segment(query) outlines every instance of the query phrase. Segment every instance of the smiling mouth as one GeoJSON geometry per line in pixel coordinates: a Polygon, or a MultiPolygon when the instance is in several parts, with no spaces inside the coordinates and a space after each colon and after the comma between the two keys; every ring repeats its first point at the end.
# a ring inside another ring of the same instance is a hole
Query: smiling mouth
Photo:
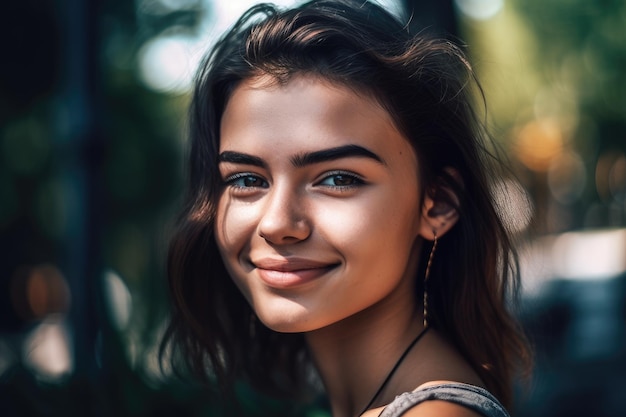
{"type": "Polygon", "coordinates": [[[283,260],[265,259],[260,261],[251,263],[255,266],[259,277],[265,284],[273,288],[283,289],[300,286],[320,278],[339,265],[339,264],[320,263],[315,261],[300,259],[283,260]]]}

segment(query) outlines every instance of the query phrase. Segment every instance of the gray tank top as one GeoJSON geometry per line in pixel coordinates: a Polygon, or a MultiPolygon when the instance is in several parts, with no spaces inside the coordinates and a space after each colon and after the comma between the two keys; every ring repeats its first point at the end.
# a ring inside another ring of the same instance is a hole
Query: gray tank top
{"type": "Polygon", "coordinates": [[[413,407],[425,401],[432,400],[440,400],[449,402],[464,406],[487,417],[510,417],[508,413],[505,409],[494,396],[484,389],[476,386],[459,383],[448,383],[450,384],[433,385],[411,392],[404,393],[396,397],[395,400],[384,408],[379,417],[399,417],[413,407]]]}

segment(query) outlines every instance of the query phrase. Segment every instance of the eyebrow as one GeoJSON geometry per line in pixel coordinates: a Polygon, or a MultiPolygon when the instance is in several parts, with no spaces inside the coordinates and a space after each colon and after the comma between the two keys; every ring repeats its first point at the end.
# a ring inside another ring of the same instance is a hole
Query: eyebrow
{"type": "Polygon", "coordinates": [[[354,157],[370,158],[384,165],[385,163],[383,159],[372,151],[357,145],[351,144],[343,146],[321,150],[294,156],[291,160],[293,165],[297,167],[302,167],[308,165],[329,161],[345,158],[354,157]]]}
{"type": "Polygon", "coordinates": [[[267,167],[266,163],[260,158],[250,155],[242,153],[231,151],[225,151],[219,154],[218,161],[221,162],[249,165],[265,168],[267,167]]]}
{"type": "MultiPolygon", "coordinates": [[[[368,158],[384,165],[386,164],[382,158],[373,152],[361,146],[352,144],[296,155],[290,159],[292,163],[295,167],[303,167],[308,165],[330,161],[345,158],[353,157],[368,158]]],[[[247,154],[233,151],[223,151],[218,158],[219,162],[249,165],[266,168],[267,164],[261,158],[247,154]]]]}

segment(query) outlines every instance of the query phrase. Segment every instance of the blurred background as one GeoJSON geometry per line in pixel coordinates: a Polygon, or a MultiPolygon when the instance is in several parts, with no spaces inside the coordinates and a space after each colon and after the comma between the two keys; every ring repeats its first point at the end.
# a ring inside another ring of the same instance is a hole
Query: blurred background
{"type": "MultiPolygon", "coordinates": [[[[225,410],[217,397],[173,378],[157,361],[157,346],[168,311],[164,269],[167,241],[181,197],[185,143],[185,113],[192,74],[203,52],[253,2],[241,0],[24,0],[4,3],[0,10],[0,380],[0,416],[151,416],[168,415],[217,416],[233,414],[329,416],[321,404],[302,409],[263,397],[241,386],[244,411],[225,410]]],[[[469,54],[485,90],[488,110],[484,118],[516,178],[500,183],[498,197],[509,225],[522,242],[523,301],[519,314],[536,349],[536,368],[529,388],[519,390],[517,416],[626,416],[626,402],[620,397],[626,385],[626,4],[623,0],[445,0],[388,0],[380,2],[398,15],[413,16],[409,25],[467,44],[469,54]]]]}

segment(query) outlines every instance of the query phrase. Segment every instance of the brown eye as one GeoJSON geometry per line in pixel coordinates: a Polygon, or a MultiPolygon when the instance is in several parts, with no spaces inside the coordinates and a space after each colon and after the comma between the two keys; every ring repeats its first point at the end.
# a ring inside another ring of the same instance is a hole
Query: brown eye
{"type": "Polygon", "coordinates": [[[324,178],[319,184],[324,186],[333,187],[352,187],[360,185],[364,183],[362,179],[353,174],[339,172],[341,173],[332,173],[324,178]]]}
{"type": "Polygon", "coordinates": [[[332,177],[333,184],[337,186],[342,186],[353,185],[355,182],[355,178],[353,177],[348,176],[344,175],[336,175],[332,177]]]}
{"type": "Polygon", "coordinates": [[[226,180],[226,183],[231,186],[241,188],[267,188],[268,184],[265,180],[258,176],[250,174],[238,174],[231,177],[226,180]]]}

